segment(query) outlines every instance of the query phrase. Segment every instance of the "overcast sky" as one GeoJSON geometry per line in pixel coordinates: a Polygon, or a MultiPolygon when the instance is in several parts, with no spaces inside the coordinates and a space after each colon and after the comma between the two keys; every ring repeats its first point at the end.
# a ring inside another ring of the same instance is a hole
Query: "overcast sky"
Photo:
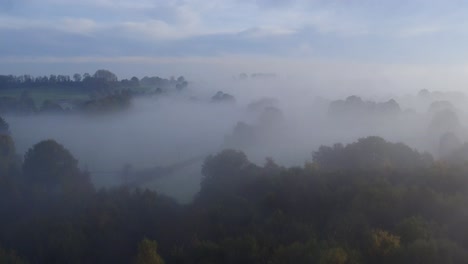
{"type": "Polygon", "coordinates": [[[466,1],[404,0],[322,0],[100,0],[0,0],[0,71],[4,74],[8,73],[19,74],[27,70],[39,73],[60,69],[80,70],[86,67],[115,64],[148,63],[152,65],[181,65],[225,62],[230,58],[241,58],[265,62],[286,60],[355,63],[373,65],[430,65],[434,67],[452,67],[464,73],[468,59],[468,5],[466,1]]]}

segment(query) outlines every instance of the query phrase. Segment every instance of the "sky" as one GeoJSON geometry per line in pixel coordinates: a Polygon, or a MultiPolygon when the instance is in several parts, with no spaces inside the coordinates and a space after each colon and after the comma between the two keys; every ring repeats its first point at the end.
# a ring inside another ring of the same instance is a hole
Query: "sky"
{"type": "Polygon", "coordinates": [[[464,76],[468,68],[468,5],[467,1],[402,0],[242,0],[9,0],[0,0],[0,74],[47,74],[53,71],[73,72],[101,66],[114,66],[118,74],[133,70],[145,73],[153,71],[177,71],[197,73],[197,65],[234,65],[238,68],[255,63],[255,69],[287,62],[302,63],[338,63],[352,69],[356,64],[365,65],[369,68],[402,66],[411,69],[418,66],[420,71],[438,72],[442,69],[454,69],[458,76],[464,76]]]}

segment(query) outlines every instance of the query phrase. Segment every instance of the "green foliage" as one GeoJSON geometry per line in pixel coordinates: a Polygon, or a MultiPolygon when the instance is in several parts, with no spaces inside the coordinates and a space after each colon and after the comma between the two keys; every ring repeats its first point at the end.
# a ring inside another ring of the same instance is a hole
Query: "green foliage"
{"type": "Polygon", "coordinates": [[[382,257],[388,257],[396,252],[400,247],[400,237],[392,234],[384,230],[376,229],[371,232],[370,237],[371,241],[370,247],[371,255],[382,257]]]}
{"type": "Polygon", "coordinates": [[[158,253],[157,250],[157,242],[153,241],[146,238],[139,243],[138,248],[138,254],[135,261],[135,264],[162,264],[166,263],[164,261],[158,253]]]}

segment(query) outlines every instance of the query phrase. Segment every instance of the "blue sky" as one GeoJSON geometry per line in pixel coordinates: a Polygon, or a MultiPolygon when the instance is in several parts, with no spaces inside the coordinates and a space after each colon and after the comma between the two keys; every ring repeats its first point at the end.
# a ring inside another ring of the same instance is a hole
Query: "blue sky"
{"type": "Polygon", "coordinates": [[[52,62],[69,63],[101,61],[119,58],[119,61],[154,58],[180,61],[185,58],[212,59],[232,56],[313,60],[351,61],[364,63],[464,65],[468,59],[468,5],[465,1],[403,0],[327,0],[181,0],[0,0],[0,70],[5,70],[7,64],[24,64],[32,62],[52,62]]]}

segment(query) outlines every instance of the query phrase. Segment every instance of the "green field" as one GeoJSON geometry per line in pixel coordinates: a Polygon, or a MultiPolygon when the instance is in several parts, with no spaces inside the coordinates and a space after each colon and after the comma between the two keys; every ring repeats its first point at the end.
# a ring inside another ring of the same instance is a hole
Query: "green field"
{"type": "MultiPolygon", "coordinates": [[[[18,98],[24,91],[28,91],[30,96],[34,101],[37,107],[40,107],[44,101],[49,100],[53,101],[68,100],[73,100],[71,101],[80,100],[86,100],[90,99],[89,93],[85,91],[82,91],[79,89],[67,87],[34,87],[32,88],[12,88],[4,89],[0,90],[0,97],[13,97],[18,98]]],[[[137,93],[150,93],[155,91],[154,87],[142,86],[143,87],[121,88],[117,90],[130,89],[137,93]]]]}
{"type": "Polygon", "coordinates": [[[30,96],[32,97],[36,105],[36,106],[40,107],[45,100],[50,100],[54,101],[61,100],[84,100],[89,99],[88,93],[79,91],[78,89],[62,88],[56,87],[58,88],[43,87],[45,88],[18,89],[5,89],[0,91],[0,97],[6,96],[9,97],[14,97],[18,98],[23,91],[28,91],[30,96]]]}

